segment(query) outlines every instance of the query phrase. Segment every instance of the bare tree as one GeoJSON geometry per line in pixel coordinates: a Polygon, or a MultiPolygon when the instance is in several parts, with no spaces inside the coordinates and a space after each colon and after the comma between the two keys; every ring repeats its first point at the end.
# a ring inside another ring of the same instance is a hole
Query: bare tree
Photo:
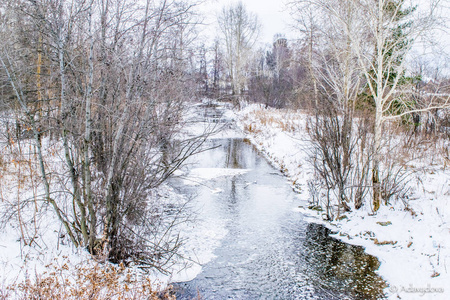
{"type": "MultiPolygon", "coordinates": [[[[315,28],[319,31],[321,39],[317,41],[312,69],[317,83],[317,99],[313,116],[309,120],[308,130],[313,146],[310,159],[319,178],[327,192],[326,206],[328,219],[332,219],[335,213],[331,206],[334,202],[330,194],[334,193],[337,200],[337,218],[342,211],[350,211],[350,202],[354,202],[355,208],[359,209],[362,205],[362,199],[367,185],[368,159],[363,159],[367,151],[367,134],[366,125],[361,118],[354,118],[357,113],[355,106],[360,92],[363,79],[356,55],[351,46],[351,41],[336,20],[318,20],[323,26],[315,28]]],[[[334,3],[334,8],[349,21],[349,30],[357,30],[356,24],[351,24],[351,20],[356,20],[357,16],[347,2],[334,3]]]]}
{"type": "Polygon", "coordinates": [[[260,30],[260,25],[256,15],[248,12],[242,2],[238,2],[237,4],[228,7],[224,7],[218,17],[219,27],[224,38],[226,57],[226,61],[229,74],[231,78],[233,95],[241,95],[246,87],[246,81],[245,66],[250,56],[250,51],[256,42],[258,38],[260,30]]]}
{"type": "MultiPolygon", "coordinates": [[[[433,27],[434,20],[434,11],[440,1],[430,1],[428,12],[425,7],[419,7],[422,11],[416,15],[414,7],[405,7],[405,0],[395,1],[379,0],[375,2],[354,2],[355,10],[363,12],[365,23],[369,25],[361,29],[370,33],[369,38],[370,44],[375,45],[371,55],[367,55],[366,41],[361,38],[366,36],[361,32],[357,35],[349,34],[349,37],[352,41],[352,45],[356,52],[368,86],[375,105],[374,143],[372,169],[373,199],[373,208],[375,212],[379,209],[382,198],[381,182],[379,174],[383,127],[383,123],[390,119],[396,119],[415,110],[407,100],[408,98],[405,94],[411,93],[411,87],[405,88],[402,84],[406,67],[406,56],[413,45],[412,41],[420,38],[425,32],[433,27]],[[392,109],[396,104],[403,107],[403,113],[392,114],[392,109]]],[[[430,103],[426,108],[420,108],[420,110],[433,108],[434,104],[430,103]]],[[[448,103],[438,103],[439,107],[448,103]]]]}
{"type": "Polygon", "coordinates": [[[307,2],[301,1],[294,1],[286,3],[294,20],[294,28],[300,32],[303,36],[302,40],[307,52],[307,64],[311,81],[313,86],[313,91],[314,105],[318,106],[318,85],[316,75],[313,69],[315,62],[315,52],[316,44],[319,39],[320,30],[322,17],[316,7],[307,2]]]}
{"type": "Polygon", "coordinates": [[[88,0],[84,1],[56,0],[24,1],[2,7],[10,13],[10,18],[2,23],[2,36],[6,42],[1,47],[2,79],[9,82],[12,101],[4,103],[10,110],[22,115],[34,133],[46,202],[51,205],[75,246],[85,247],[93,254],[103,256],[112,261],[133,261],[163,270],[176,254],[180,241],[176,233],[172,233],[180,215],[175,209],[169,216],[161,203],[152,202],[152,191],[168,178],[191,155],[198,151],[207,135],[185,139],[180,135],[186,103],[195,97],[194,83],[189,76],[187,59],[197,19],[195,11],[196,2],[172,0],[133,2],[121,0],[88,0]],[[41,141],[48,138],[49,132],[60,132],[57,136],[64,150],[64,171],[52,174],[59,179],[60,188],[48,180],[48,169],[41,141]],[[39,76],[28,75],[30,69],[38,70],[36,63],[52,80],[42,81],[42,70],[37,72],[39,76]],[[52,108],[51,115],[44,116],[40,113],[46,106],[52,108]],[[13,23],[21,20],[24,31],[13,23]],[[36,102],[46,103],[36,108],[36,102]]]}
{"type": "Polygon", "coordinates": [[[224,56],[220,46],[220,43],[218,39],[216,39],[213,44],[212,49],[213,54],[212,65],[211,78],[212,76],[212,86],[213,92],[216,97],[219,97],[221,88],[221,84],[223,80],[224,70],[224,60],[223,56],[224,56]]]}
{"type": "Polygon", "coordinates": [[[406,7],[406,1],[383,0],[371,1],[347,1],[348,9],[352,14],[343,14],[340,8],[340,1],[328,0],[308,0],[303,2],[316,7],[331,21],[339,25],[348,40],[348,44],[355,56],[364,77],[374,109],[374,131],[373,156],[371,160],[373,195],[373,210],[377,211],[380,206],[382,195],[380,174],[380,165],[382,149],[383,127],[387,120],[397,119],[412,112],[427,110],[448,105],[448,98],[442,100],[438,103],[432,101],[421,107],[414,107],[408,95],[413,91],[412,87],[405,85],[404,76],[407,65],[405,58],[413,46],[413,41],[419,40],[425,32],[433,27],[435,21],[434,13],[440,1],[430,1],[428,7],[422,5],[417,9],[413,7],[406,7]],[[393,107],[401,107],[402,111],[394,110],[393,107]],[[359,18],[351,17],[355,15],[359,18]]]}
{"type": "Polygon", "coordinates": [[[291,50],[287,40],[283,35],[278,34],[274,36],[274,42],[270,50],[265,49],[261,49],[255,53],[250,64],[251,64],[248,87],[248,96],[251,101],[264,103],[266,106],[270,106],[280,108],[292,105],[294,92],[293,87],[293,72],[295,72],[295,67],[291,69],[291,50]]]}

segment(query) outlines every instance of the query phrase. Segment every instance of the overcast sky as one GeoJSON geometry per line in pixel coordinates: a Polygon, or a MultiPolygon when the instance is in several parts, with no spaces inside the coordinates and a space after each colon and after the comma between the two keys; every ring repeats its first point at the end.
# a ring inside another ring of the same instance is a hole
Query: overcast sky
{"type": "MultiPolygon", "coordinates": [[[[272,43],[273,36],[278,33],[286,34],[289,38],[288,30],[289,31],[288,25],[290,21],[289,13],[285,11],[284,0],[242,0],[242,2],[246,7],[248,11],[256,14],[262,26],[261,38],[259,39],[264,43],[272,43]]],[[[211,25],[206,26],[205,31],[209,34],[213,35],[216,31],[216,16],[221,10],[223,6],[238,2],[238,0],[208,0],[204,5],[203,3],[202,11],[206,12],[207,18],[206,22],[211,25]]]]}
{"type": "MultiPolygon", "coordinates": [[[[290,0],[242,0],[248,11],[256,14],[262,26],[262,30],[260,39],[262,44],[258,45],[272,44],[274,35],[278,33],[284,34],[289,39],[294,39],[296,34],[289,25],[292,21],[284,3],[290,0]]],[[[435,61],[430,65],[433,67],[440,66],[440,68],[448,70],[449,66],[447,61],[442,59],[449,57],[450,45],[450,34],[440,31],[435,33],[431,38],[438,43],[437,47],[425,49],[418,47],[412,50],[411,57],[419,56],[428,61],[435,61]],[[445,56],[437,50],[446,52],[445,56]]],[[[201,11],[206,17],[203,33],[206,35],[205,43],[210,45],[215,36],[218,34],[217,21],[217,15],[225,5],[229,5],[238,2],[238,0],[205,0],[201,7],[201,11]]],[[[413,0],[420,4],[424,9],[427,8],[427,3],[431,0],[413,0]]],[[[450,16],[450,10],[447,6],[442,15],[450,16]]],[[[450,70],[445,72],[450,74],[450,70]]]]}

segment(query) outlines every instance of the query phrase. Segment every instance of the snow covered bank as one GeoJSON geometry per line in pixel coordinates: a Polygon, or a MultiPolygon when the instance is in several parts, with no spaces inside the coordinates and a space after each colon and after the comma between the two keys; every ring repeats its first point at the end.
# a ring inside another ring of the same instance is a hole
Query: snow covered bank
{"type": "MultiPolygon", "coordinates": [[[[157,293],[166,289],[170,278],[159,274],[147,274],[140,269],[131,265],[125,268],[95,259],[83,248],[76,248],[70,241],[63,226],[59,221],[53,208],[48,202],[43,200],[44,190],[35,158],[34,145],[31,140],[23,140],[19,143],[15,142],[10,144],[2,143],[3,150],[0,154],[0,268],[0,299],[24,299],[35,298],[38,292],[41,299],[84,299],[91,298],[100,299],[123,298],[142,295],[159,297],[157,293]]],[[[71,214],[73,204],[68,193],[70,185],[64,178],[64,157],[61,143],[44,138],[43,144],[46,167],[52,186],[51,192],[61,211],[67,215],[71,214]]],[[[185,196],[177,194],[168,184],[163,184],[149,192],[149,206],[156,207],[155,214],[167,216],[173,210],[185,206],[188,200],[185,196]]],[[[175,261],[174,269],[181,270],[185,262],[175,261]]],[[[189,225],[181,223],[179,229],[189,225]]],[[[185,250],[184,255],[189,255],[185,250]]]]}
{"type": "MultiPolygon", "coordinates": [[[[99,261],[91,256],[85,249],[75,248],[64,233],[64,228],[57,220],[53,210],[38,200],[38,211],[34,214],[23,205],[20,220],[11,212],[14,202],[29,197],[33,199],[33,193],[18,194],[18,187],[14,183],[4,172],[0,189],[2,197],[0,201],[0,214],[4,219],[0,228],[0,270],[0,299],[9,299],[127,299],[144,297],[148,299],[171,299],[169,281],[169,277],[158,274],[146,274],[143,270],[133,266],[125,267],[99,261]]],[[[164,184],[158,189],[154,191],[154,198],[165,202],[186,201],[168,186],[164,184]]],[[[22,189],[27,190],[28,183],[22,182],[22,189]]],[[[183,264],[179,263],[173,267],[180,269],[183,264]]],[[[39,184],[36,189],[38,194],[40,190],[39,184]]]]}
{"type": "MultiPolygon", "coordinates": [[[[309,196],[307,183],[313,176],[313,170],[307,161],[310,144],[306,130],[306,115],[290,111],[267,110],[254,106],[250,106],[233,116],[225,111],[227,119],[237,119],[238,125],[260,152],[289,178],[293,188],[298,192],[299,204],[297,210],[310,216],[310,221],[322,223],[336,232],[335,237],[347,242],[365,247],[367,252],[378,257],[381,262],[379,272],[391,286],[385,292],[393,299],[441,299],[450,299],[449,277],[450,259],[450,210],[448,206],[450,199],[450,171],[438,163],[438,159],[432,164],[424,160],[415,162],[409,166],[417,170],[410,184],[414,194],[408,203],[408,209],[400,202],[382,208],[375,216],[371,215],[370,207],[366,206],[349,214],[343,219],[329,223],[321,220],[322,212],[308,209],[309,196]]],[[[81,266],[91,268],[94,262],[86,252],[72,248],[61,235],[64,231],[55,220],[53,211],[41,209],[36,226],[31,223],[34,219],[30,212],[23,212],[30,230],[36,227],[41,232],[31,246],[25,246],[20,231],[18,219],[1,228],[0,255],[0,264],[4,272],[0,279],[1,290],[7,286],[49,271],[48,267],[56,266],[62,278],[72,277],[76,285],[74,270],[81,266]]],[[[151,280],[163,282],[174,281],[188,281],[201,272],[201,265],[214,259],[214,251],[227,233],[225,223],[214,217],[193,223],[189,222],[180,225],[181,238],[188,238],[180,253],[187,259],[173,266],[173,275],[152,274],[151,280]]],[[[227,176],[234,176],[244,173],[247,169],[197,168],[185,173],[181,171],[176,174],[190,183],[205,185],[212,179],[227,176]]],[[[3,204],[10,207],[17,199],[16,173],[3,174],[1,188],[3,204]]],[[[154,196],[168,203],[173,201],[182,203],[186,200],[168,185],[162,185],[160,189],[154,191],[154,196]]],[[[243,137],[230,128],[220,132],[211,138],[243,137]]],[[[190,128],[185,128],[188,133],[203,132],[210,123],[196,123],[190,128]]],[[[19,187],[28,191],[25,195],[32,201],[34,193],[39,194],[39,186],[30,185],[19,187]]],[[[50,146],[48,154],[58,156],[59,151],[57,145],[50,146]]],[[[209,187],[208,193],[221,193],[220,189],[209,187]]],[[[22,164],[22,174],[30,168],[22,164]]],[[[130,269],[138,276],[144,276],[137,270],[130,269]]],[[[35,236],[28,231],[24,236],[35,236]]],[[[10,164],[19,166],[20,162],[10,164]]]]}
{"type": "Polygon", "coordinates": [[[307,209],[310,197],[306,183],[313,178],[313,169],[308,163],[307,150],[311,147],[306,130],[307,115],[291,111],[267,109],[252,105],[237,113],[238,125],[245,132],[252,143],[278,168],[288,177],[303,203],[298,210],[311,216],[311,222],[321,222],[336,232],[335,237],[347,242],[365,247],[367,253],[377,256],[381,263],[379,273],[387,280],[389,287],[385,290],[390,299],[450,299],[450,170],[430,152],[423,159],[409,163],[408,167],[414,169],[414,176],[407,185],[413,193],[406,206],[402,201],[395,202],[388,206],[384,206],[373,216],[369,204],[348,214],[339,221],[327,222],[322,221],[322,212],[307,209]]]}
{"type": "MultiPolygon", "coordinates": [[[[99,263],[84,250],[73,247],[62,225],[58,220],[54,210],[43,198],[44,190],[35,156],[34,141],[25,139],[19,142],[6,143],[3,139],[0,143],[0,210],[0,268],[4,271],[0,276],[0,298],[13,297],[14,291],[7,289],[25,283],[29,286],[57,271],[63,284],[66,279],[74,283],[65,290],[76,289],[76,278],[84,275],[79,273],[80,270],[98,269],[100,273],[116,266],[106,263],[99,263]]],[[[213,219],[195,222],[195,210],[181,210],[190,205],[188,197],[178,193],[165,182],[157,188],[149,192],[149,207],[154,208],[155,219],[162,219],[156,226],[162,227],[169,223],[170,227],[162,233],[184,242],[173,260],[166,266],[169,274],[154,273],[145,274],[135,267],[126,268],[126,273],[152,282],[152,286],[159,290],[163,289],[172,281],[184,281],[193,279],[201,270],[201,265],[210,261],[214,257],[212,252],[226,233],[223,224],[213,219]],[[170,222],[179,215],[179,220],[174,220],[173,231],[170,222]]],[[[73,205],[70,195],[71,185],[68,179],[63,149],[60,142],[43,138],[44,159],[51,184],[51,193],[63,213],[72,217],[73,205]]],[[[197,115],[199,111],[194,105],[191,114],[187,116],[188,122],[180,136],[185,139],[208,133],[215,133],[211,138],[238,137],[239,133],[230,128],[223,128],[228,125],[213,114],[211,121],[203,114],[197,115]]],[[[211,179],[224,176],[235,176],[246,172],[246,170],[202,169],[194,169],[183,177],[186,184],[202,184],[211,179]]],[[[226,110],[219,118],[227,120],[230,110],[226,110]]],[[[219,189],[212,189],[210,193],[221,193],[219,189]]],[[[47,282],[53,285],[57,282],[47,282]]]]}

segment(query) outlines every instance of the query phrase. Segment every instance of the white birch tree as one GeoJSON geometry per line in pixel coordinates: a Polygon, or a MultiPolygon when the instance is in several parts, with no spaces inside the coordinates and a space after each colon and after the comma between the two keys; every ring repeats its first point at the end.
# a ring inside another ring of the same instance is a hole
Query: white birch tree
{"type": "Polygon", "coordinates": [[[224,7],[218,17],[219,28],[224,39],[227,66],[232,85],[232,91],[233,95],[241,95],[244,91],[246,87],[246,81],[245,66],[250,58],[250,51],[257,41],[260,31],[260,25],[257,16],[247,11],[247,10],[242,2],[238,2],[237,4],[226,7],[224,7]]]}
{"type": "Polygon", "coordinates": [[[383,127],[386,121],[398,118],[415,111],[420,111],[448,105],[448,99],[437,103],[430,102],[426,107],[415,108],[409,103],[407,94],[413,92],[402,86],[405,73],[408,67],[406,57],[416,42],[425,34],[434,28],[436,23],[435,12],[441,1],[431,0],[416,7],[412,3],[404,0],[346,1],[353,13],[351,18],[339,10],[339,1],[331,0],[307,0],[302,2],[311,5],[322,11],[325,17],[337,23],[347,37],[350,46],[358,61],[358,66],[361,70],[374,105],[373,156],[371,160],[373,197],[373,210],[378,211],[382,198],[380,171],[380,166],[382,151],[383,127]],[[394,114],[392,108],[397,105],[402,106],[402,112],[394,114]]]}

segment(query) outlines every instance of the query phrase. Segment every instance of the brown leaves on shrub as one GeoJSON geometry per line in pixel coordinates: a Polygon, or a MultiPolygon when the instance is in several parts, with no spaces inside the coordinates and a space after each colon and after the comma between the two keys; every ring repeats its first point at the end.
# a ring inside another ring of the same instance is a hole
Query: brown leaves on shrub
{"type": "Polygon", "coordinates": [[[122,265],[117,266],[108,264],[103,264],[97,263],[89,265],[82,264],[81,266],[70,267],[66,262],[61,266],[54,264],[47,265],[44,273],[36,275],[34,279],[27,278],[22,282],[8,286],[5,290],[0,293],[0,299],[53,299],[51,300],[67,299],[176,299],[170,287],[162,287],[161,284],[156,284],[151,281],[149,277],[133,270],[122,265]]]}

